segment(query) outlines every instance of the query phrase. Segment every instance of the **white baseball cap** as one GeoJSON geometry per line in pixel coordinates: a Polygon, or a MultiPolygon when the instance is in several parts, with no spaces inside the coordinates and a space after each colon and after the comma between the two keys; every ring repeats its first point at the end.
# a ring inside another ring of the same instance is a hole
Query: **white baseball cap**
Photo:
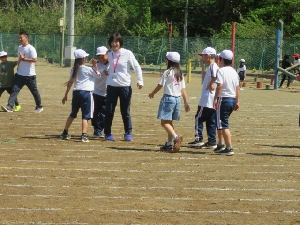
{"type": "Polygon", "coordinates": [[[167,52],[166,55],[167,59],[176,63],[179,63],[180,61],[180,54],[177,52],[167,52]]]}
{"type": "Polygon", "coordinates": [[[96,55],[105,55],[106,54],[108,50],[105,46],[102,46],[97,48],[97,52],[96,55]]]}
{"type": "Polygon", "coordinates": [[[241,59],[240,62],[244,63],[245,61],[245,59],[241,59]]]}
{"type": "Polygon", "coordinates": [[[216,55],[216,50],[215,49],[211,47],[209,47],[205,48],[202,52],[202,53],[197,54],[200,56],[207,55],[209,54],[210,55],[216,55]]]}
{"type": "Polygon", "coordinates": [[[232,60],[233,58],[233,52],[230,50],[224,50],[220,53],[219,57],[221,57],[228,60],[232,60]]]}
{"type": "Polygon", "coordinates": [[[0,57],[7,56],[7,52],[3,51],[0,52],[0,57]]]}
{"type": "Polygon", "coordinates": [[[75,59],[84,58],[90,55],[88,54],[82,49],[76,49],[74,52],[75,59]]]}

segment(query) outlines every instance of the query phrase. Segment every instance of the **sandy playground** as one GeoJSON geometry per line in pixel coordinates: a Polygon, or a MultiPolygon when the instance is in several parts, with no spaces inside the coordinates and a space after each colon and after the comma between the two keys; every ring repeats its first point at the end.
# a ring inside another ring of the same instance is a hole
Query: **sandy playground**
{"type": "MultiPolygon", "coordinates": [[[[186,84],[191,110],[188,114],[182,108],[181,121],[175,123],[175,130],[185,137],[180,153],[173,154],[160,152],[159,148],[166,140],[166,133],[160,126],[160,121],[156,119],[157,110],[162,91],[151,100],[147,97],[159,81],[159,74],[144,73],[145,88],[138,90],[135,86],[136,78],[133,74],[133,94],[131,110],[133,122],[133,142],[122,141],[123,127],[118,107],[117,107],[112,129],[116,142],[107,142],[100,139],[91,139],[89,143],[80,143],[81,125],[81,118],[76,119],[69,132],[74,138],[65,142],[57,138],[63,129],[67,117],[70,111],[71,93],[69,93],[69,102],[64,106],[60,103],[66,89],[62,84],[68,79],[70,68],[63,68],[40,61],[37,65],[37,74],[38,88],[41,94],[44,112],[37,114],[32,113],[35,106],[33,98],[25,86],[18,97],[23,109],[17,113],[0,112],[1,134],[0,157],[0,224],[107,224],[111,225],[122,224],[159,225],[182,224],[194,225],[205,224],[291,224],[300,224],[300,139],[298,127],[300,83],[292,83],[292,89],[269,90],[257,88],[253,78],[247,77],[247,86],[241,93],[241,110],[233,113],[230,121],[233,144],[235,155],[231,157],[218,155],[207,149],[188,148],[187,143],[193,140],[194,115],[196,111],[201,90],[200,77],[193,75],[191,83],[186,84]]],[[[0,99],[1,106],[7,104],[8,94],[4,93],[0,99]]],[[[89,126],[88,135],[92,136],[92,127],[89,126]]],[[[270,83],[267,79],[263,85],[270,83]]]]}

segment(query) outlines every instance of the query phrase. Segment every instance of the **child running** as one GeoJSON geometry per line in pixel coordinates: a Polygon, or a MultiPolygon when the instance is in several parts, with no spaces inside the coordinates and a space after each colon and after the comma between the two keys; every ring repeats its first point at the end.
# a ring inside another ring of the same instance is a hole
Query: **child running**
{"type": "MultiPolygon", "coordinates": [[[[12,89],[14,76],[14,70],[15,66],[19,63],[16,61],[8,61],[7,58],[7,52],[1,50],[0,55],[1,64],[0,62],[1,69],[0,76],[0,97],[4,91],[6,91],[10,94],[12,93],[12,89]]],[[[16,97],[15,103],[15,107],[13,111],[16,112],[20,111],[21,110],[21,106],[20,106],[18,101],[16,97]]],[[[8,112],[13,112],[11,111],[10,111],[8,112]]]]}
{"type": "Polygon", "coordinates": [[[179,151],[182,140],[183,142],[183,138],[181,135],[177,135],[174,129],[173,120],[180,120],[180,96],[182,95],[184,102],[184,108],[187,113],[190,109],[187,100],[187,96],[185,88],[185,83],[184,78],[180,69],[180,65],[179,64],[180,60],[180,56],[178,52],[167,52],[166,56],[166,60],[167,70],[163,74],[156,88],[147,96],[151,99],[164,86],[164,94],[160,102],[157,118],[161,120],[161,125],[166,131],[168,135],[168,140],[165,145],[160,148],[160,150],[169,152],[174,153],[179,151]]]}
{"type": "Polygon", "coordinates": [[[93,100],[92,93],[94,89],[94,78],[101,76],[98,70],[97,63],[95,59],[91,59],[90,62],[93,66],[93,67],[84,66],[88,55],[83,49],[77,49],[74,53],[75,58],[74,65],[71,71],[69,81],[65,83],[67,89],[64,96],[62,100],[63,105],[67,100],[68,93],[74,83],[71,112],[66,122],[65,127],[63,132],[60,136],[63,140],[70,139],[71,135],[68,134],[68,130],[76,116],[80,108],[82,112],[82,129],[81,142],[89,142],[87,135],[88,122],[93,116],[93,100]]]}

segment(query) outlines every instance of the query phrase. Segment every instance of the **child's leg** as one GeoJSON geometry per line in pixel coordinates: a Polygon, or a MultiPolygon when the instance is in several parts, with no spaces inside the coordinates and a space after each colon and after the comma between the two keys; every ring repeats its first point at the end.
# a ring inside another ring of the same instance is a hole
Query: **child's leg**
{"type": "Polygon", "coordinates": [[[66,122],[65,127],[65,128],[63,129],[68,130],[72,123],[75,118],[74,118],[70,116],[69,116],[66,122]]]}
{"type": "Polygon", "coordinates": [[[87,133],[88,125],[88,120],[84,119],[82,119],[82,133],[85,134],[87,133]]]}
{"type": "Polygon", "coordinates": [[[222,134],[222,130],[219,130],[218,128],[217,133],[218,139],[218,143],[219,145],[223,143],[224,143],[224,139],[222,134]]]}
{"type": "Polygon", "coordinates": [[[161,120],[161,125],[166,131],[168,135],[168,142],[172,142],[173,140],[173,138],[176,134],[173,127],[173,123],[172,120],[161,120]]]}
{"type": "Polygon", "coordinates": [[[231,147],[231,137],[230,130],[228,129],[223,129],[221,130],[222,134],[222,135],[224,139],[226,146],[227,147],[231,147]]]}

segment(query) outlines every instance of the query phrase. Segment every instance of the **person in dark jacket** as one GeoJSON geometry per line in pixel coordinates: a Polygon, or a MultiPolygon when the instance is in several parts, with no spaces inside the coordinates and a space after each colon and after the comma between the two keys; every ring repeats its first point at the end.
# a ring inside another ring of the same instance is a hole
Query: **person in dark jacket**
{"type": "MultiPolygon", "coordinates": [[[[289,60],[289,56],[290,55],[286,54],[285,53],[284,58],[282,61],[282,68],[285,69],[292,66],[293,65],[289,60]]],[[[290,89],[291,78],[285,74],[284,75],[283,73],[282,78],[279,88],[283,88],[282,86],[287,76],[288,80],[287,87],[285,87],[290,89]]]]}

